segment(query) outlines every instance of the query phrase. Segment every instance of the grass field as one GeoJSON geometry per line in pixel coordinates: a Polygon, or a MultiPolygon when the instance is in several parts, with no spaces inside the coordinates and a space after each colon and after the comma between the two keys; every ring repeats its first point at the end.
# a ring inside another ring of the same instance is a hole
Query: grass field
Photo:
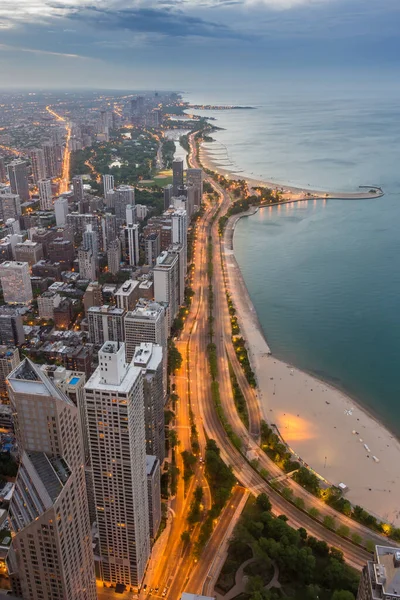
{"type": "Polygon", "coordinates": [[[162,188],[172,183],[172,170],[165,170],[159,172],[155,174],[152,180],[145,181],[140,184],[144,187],[148,187],[157,186],[162,188]]]}

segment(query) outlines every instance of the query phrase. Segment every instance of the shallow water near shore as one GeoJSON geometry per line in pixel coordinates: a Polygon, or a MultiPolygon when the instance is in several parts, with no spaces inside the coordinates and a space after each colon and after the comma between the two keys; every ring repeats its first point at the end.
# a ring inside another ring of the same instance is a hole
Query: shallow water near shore
{"type": "Polygon", "coordinates": [[[278,86],[274,87],[273,97],[262,90],[247,96],[232,91],[206,98],[207,103],[255,104],[258,110],[246,111],[208,112],[224,130],[213,133],[215,160],[249,175],[294,185],[330,190],[353,190],[362,184],[381,185],[387,194],[381,199],[362,201],[311,201],[262,210],[250,218],[241,219],[237,225],[234,241],[235,253],[265,334],[274,355],[343,389],[381,419],[400,438],[400,381],[398,375],[400,360],[400,230],[400,110],[397,91],[392,88],[368,90],[364,86],[337,90],[330,95],[321,88],[296,87],[296,94],[278,86]]]}

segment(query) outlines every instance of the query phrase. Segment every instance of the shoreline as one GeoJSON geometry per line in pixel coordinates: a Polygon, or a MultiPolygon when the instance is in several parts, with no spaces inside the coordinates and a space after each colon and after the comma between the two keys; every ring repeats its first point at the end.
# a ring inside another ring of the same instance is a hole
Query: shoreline
{"type": "Polygon", "coordinates": [[[208,149],[204,147],[204,143],[200,143],[199,148],[199,160],[203,167],[216,172],[220,175],[233,180],[241,180],[245,179],[248,183],[250,190],[259,187],[268,187],[268,188],[281,191],[283,200],[294,202],[295,201],[320,199],[325,200],[356,200],[377,199],[384,196],[384,191],[378,186],[372,185],[370,186],[366,185],[359,186],[359,190],[371,189],[376,191],[374,193],[363,191],[355,192],[339,192],[323,190],[318,190],[305,187],[299,187],[283,183],[248,177],[245,173],[239,174],[224,166],[219,165],[208,149]]]}
{"type": "Polygon", "coordinates": [[[304,371],[273,355],[255,309],[234,252],[234,233],[238,220],[254,215],[262,206],[231,217],[227,223],[223,238],[223,251],[229,288],[237,313],[241,334],[245,338],[251,364],[257,379],[257,394],[263,419],[274,425],[291,450],[326,480],[333,484],[345,483],[349,489],[344,495],[354,504],[358,504],[377,517],[396,526],[400,526],[400,511],[397,500],[400,489],[400,479],[396,466],[400,458],[400,440],[381,422],[379,417],[363,406],[360,400],[352,397],[344,390],[312,373],[304,371]]]}

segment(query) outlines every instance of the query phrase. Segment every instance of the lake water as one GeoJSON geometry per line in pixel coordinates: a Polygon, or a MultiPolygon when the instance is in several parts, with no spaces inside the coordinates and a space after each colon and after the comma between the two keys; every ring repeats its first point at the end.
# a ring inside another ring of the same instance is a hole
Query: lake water
{"type": "Polygon", "coordinates": [[[257,214],[238,223],[234,242],[237,258],[269,344],[274,354],[343,388],[381,418],[396,434],[400,436],[400,315],[400,88],[390,84],[373,87],[367,84],[326,86],[296,83],[295,88],[277,84],[272,88],[187,96],[193,102],[255,105],[257,110],[215,111],[204,113],[217,119],[215,124],[225,129],[212,134],[216,141],[212,146],[213,155],[222,165],[252,176],[300,186],[334,191],[355,190],[360,185],[381,185],[386,194],[383,198],[365,201],[315,201],[261,210],[257,214]]]}

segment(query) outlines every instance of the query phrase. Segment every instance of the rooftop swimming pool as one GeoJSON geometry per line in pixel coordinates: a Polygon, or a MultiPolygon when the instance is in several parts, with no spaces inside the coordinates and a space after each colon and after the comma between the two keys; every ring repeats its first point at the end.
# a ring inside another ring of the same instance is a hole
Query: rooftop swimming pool
{"type": "Polygon", "coordinates": [[[79,382],[80,378],[78,377],[72,377],[69,383],[71,385],[75,385],[79,382]]]}

